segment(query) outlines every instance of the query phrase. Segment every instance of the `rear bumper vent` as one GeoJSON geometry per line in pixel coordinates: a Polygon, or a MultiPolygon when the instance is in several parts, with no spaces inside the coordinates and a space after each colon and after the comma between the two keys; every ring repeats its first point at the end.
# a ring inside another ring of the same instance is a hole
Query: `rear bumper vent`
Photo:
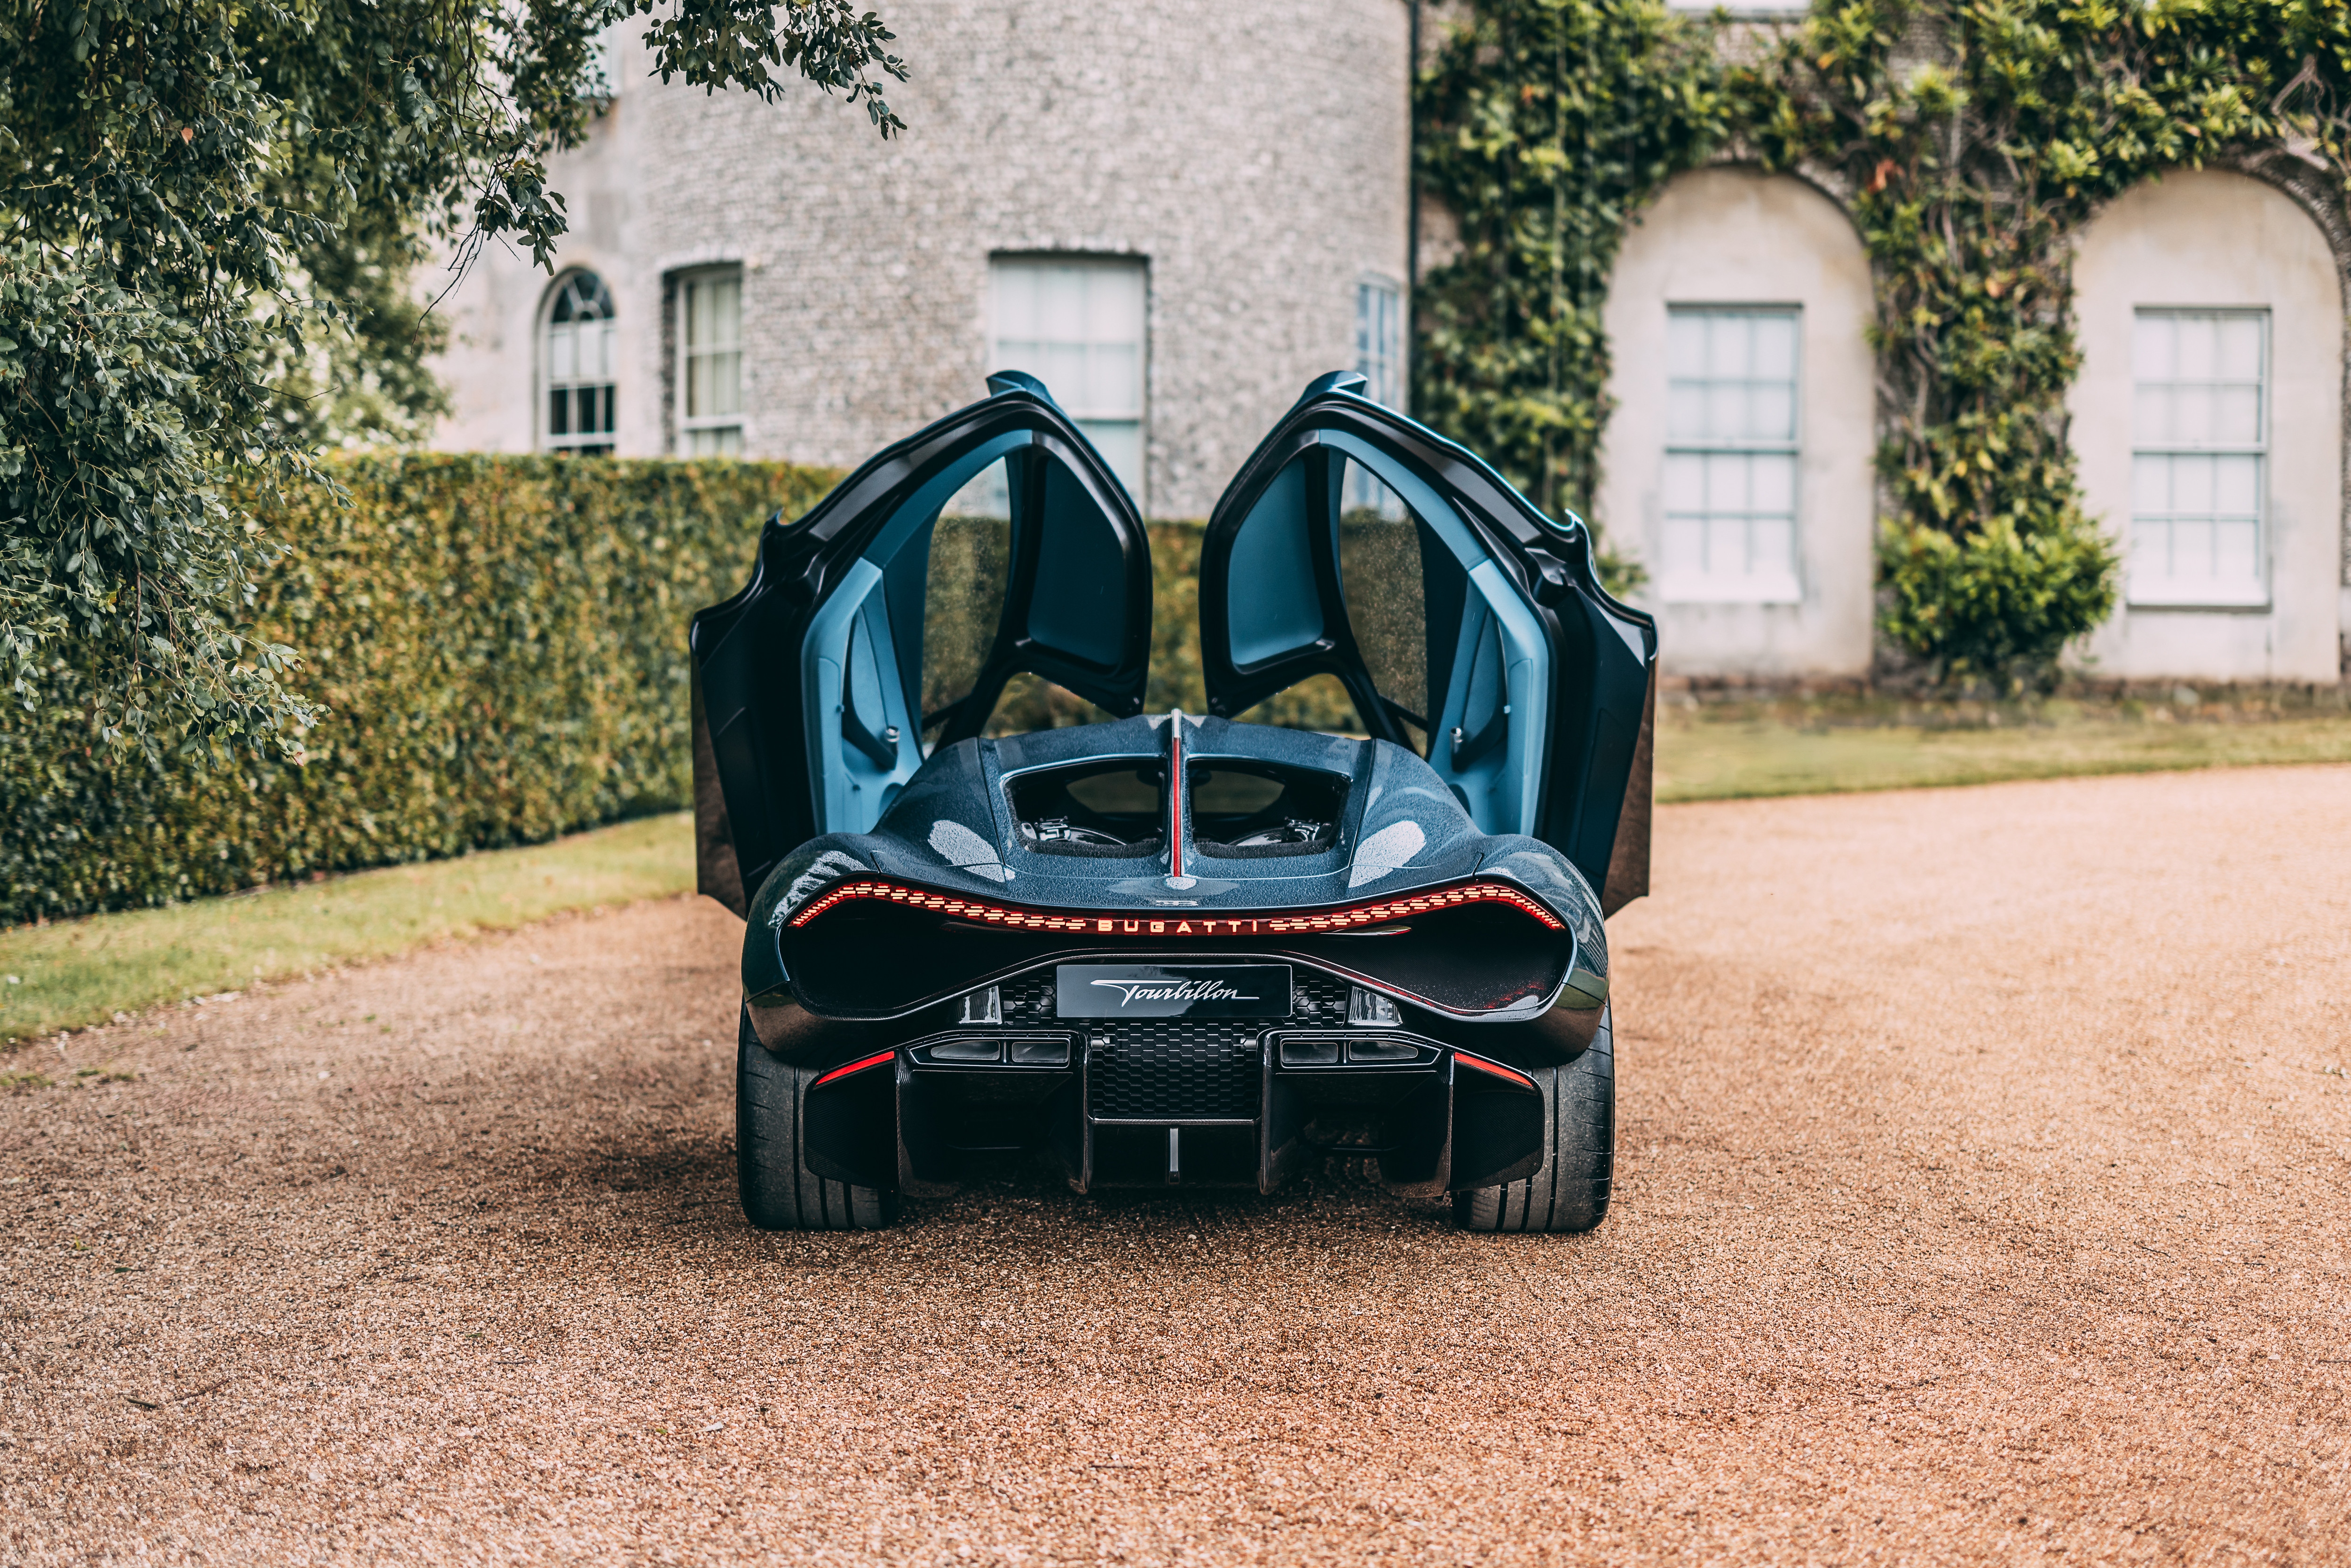
{"type": "Polygon", "coordinates": [[[1253,1120],[1259,1113],[1262,1090],[1262,1057],[1259,1028],[1245,1022],[1164,1019],[1114,1025],[1102,1032],[1088,1058],[1089,1113],[1099,1121],[1253,1120]]]}
{"type": "MultiPolygon", "coordinates": [[[[1281,1020],[1153,1019],[1096,1025],[1088,1067],[1088,1114],[1095,1120],[1159,1122],[1245,1120],[1259,1117],[1263,1095],[1262,1034],[1281,1020]]],[[[1301,1023],[1337,1025],[1346,1018],[1351,987],[1341,979],[1301,967],[1292,976],[1293,1019],[1301,1023]]],[[[1008,985],[1004,997],[1008,1021],[1050,1016],[1053,996],[1050,981],[1023,980],[1018,997],[1008,985]]]]}

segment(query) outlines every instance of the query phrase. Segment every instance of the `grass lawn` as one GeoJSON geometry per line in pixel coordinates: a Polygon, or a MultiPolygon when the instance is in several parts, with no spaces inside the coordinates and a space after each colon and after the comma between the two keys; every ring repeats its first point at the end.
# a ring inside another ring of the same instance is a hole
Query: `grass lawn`
{"type": "Polygon", "coordinates": [[[1707,703],[1695,706],[1661,705],[1656,763],[1656,798],[1672,801],[1977,784],[2012,779],[2287,763],[2351,762],[2351,711],[2257,711],[2234,706],[2055,701],[2033,705],[1903,706],[1879,699],[1850,698],[1760,703],[1707,703]]]}
{"type": "Polygon", "coordinates": [[[286,978],[332,966],[392,955],[436,939],[527,924],[561,911],[674,894],[692,888],[695,879],[692,816],[679,813],[637,821],[527,848],[385,868],[294,886],[0,932],[0,1037],[25,1038],[104,1020],[115,1012],[240,988],[255,980],[286,978]]]}
{"type": "MultiPolygon", "coordinates": [[[[298,886],[0,933],[0,1040],[30,1038],[142,1009],[403,951],[425,942],[531,922],[561,911],[679,894],[694,886],[691,817],[683,812],[587,832],[538,846],[367,872],[298,886]]],[[[1661,705],[1656,777],[1657,799],[1671,801],[1983,783],[2006,779],[2278,763],[2351,762],[2351,715],[2331,695],[2294,702],[2256,695],[2211,705],[2183,692],[2178,701],[2053,701],[2027,705],[1912,704],[1868,695],[1695,702],[1684,695],[1661,705]]]]}

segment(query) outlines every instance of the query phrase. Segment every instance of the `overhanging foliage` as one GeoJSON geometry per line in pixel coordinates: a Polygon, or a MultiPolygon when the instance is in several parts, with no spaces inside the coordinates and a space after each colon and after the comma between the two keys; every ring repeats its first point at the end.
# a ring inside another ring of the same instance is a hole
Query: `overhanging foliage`
{"type": "MultiPolygon", "coordinates": [[[[287,679],[293,649],[239,632],[254,577],[276,554],[253,502],[296,498],[325,482],[311,455],[322,426],[399,434],[433,405],[417,358],[429,345],[401,290],[426,225],[467,247],[510,235],[544,262],[566,227],[562,197],[547,184],[549,154],[578,141],[600,104],[586,89],[596,41],[607,25],[656,13],[655,0],[28,0],[0,15],[0,664],[20,705],[57,699],[40,673],[61,657],[85,671],[77,717],[104,739],[136,738],[150,756],[292,750],[318,714],[287,679]]],[[[684,0],[643,24],[661,76],[772,98],[800,77],[861,102],[883,134],[898,127],[878,82],[904,73],[878,19],[842,0],[684,0]]]]}

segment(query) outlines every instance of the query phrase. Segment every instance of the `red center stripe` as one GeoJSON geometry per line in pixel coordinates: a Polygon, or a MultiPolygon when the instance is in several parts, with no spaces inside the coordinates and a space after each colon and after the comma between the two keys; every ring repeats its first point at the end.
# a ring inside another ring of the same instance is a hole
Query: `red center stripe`
{"type": "Polygon", "coordinates": [[[1178,709],[1170,717],[1171,749],[1169,800],[1171,814],[1170,835],[1171,877],[1181,877],[1185,874],[1183,858],[1184,791],[1185,788],[1181,735],[1182,715],[1178,709]]]}

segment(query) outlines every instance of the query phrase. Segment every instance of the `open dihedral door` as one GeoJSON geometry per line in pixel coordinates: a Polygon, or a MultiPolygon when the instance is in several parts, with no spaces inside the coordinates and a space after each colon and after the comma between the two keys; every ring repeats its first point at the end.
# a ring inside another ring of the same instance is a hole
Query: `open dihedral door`
{"type": "Polygon", "coordinates": [[[1319,379],[1260,444],[1217,505],[1204,539],[1200,581],[1202,654],[1210,712],[1230,717],[1313,675],[1335,676],[1353,699],[1364,730],[1422,754],[1487,833],[1530,833],[1554,845],[1581,869],[1610,912],[1646,892],[1656,634],[1654,620],[1613,600],[1598,584],[1585,526],[1550,521],[1473,454],[1360,395],[1360,375],[1319,379]]]}
{"type": "Polygon", "coordinates": [[[771,869],[802,841],[824,832],[869,831],[933,750],[980,734],[1010,678],[1024,672],[1044,678],[1121,717],[1141,712],[1150,643],[1151,572],[1147,538],[1134,502],[1091,444],[1035,378],[1009,371],[988,379],[993,396],[952,414],[873,457],[796,523],[772,517],[763,530],[749,584],[692,619],[693,734],[700,889],[740,914],[771,869]]]}

